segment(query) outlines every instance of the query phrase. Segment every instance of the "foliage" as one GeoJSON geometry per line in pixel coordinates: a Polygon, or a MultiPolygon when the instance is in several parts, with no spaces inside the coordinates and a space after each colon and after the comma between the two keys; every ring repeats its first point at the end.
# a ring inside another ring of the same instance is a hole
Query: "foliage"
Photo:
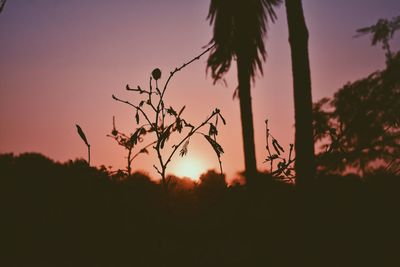
{"type": "Polygon", "coordinates": [[[367,77],[345,85],[334,95],[333,99],[323,99],[314,105],[314,135],[316,140],[321,142],[321,151],[319,155],[319,170],[338,172],[342,171],[349,167],[365,172],[368,168],[373,168],[384,163],[388,164],[400,157],[400,119],[399,115],[400,105],[400,53],[396,53],[385,70],[375,72],[367,77]]]}
{"type": "Polygon", "coordinates": [[[385,169],[395,173],[399,173],[400,143],[400,118],[399,114],[400,106],[400,51],[393,53],[390,48],[389,41],[393,38],[395,31],[400,29],[400,15],[391,20],[381,19],[374,25],[356,30],[360,35],[372,34],[372,46],[382,42],[382,47],[386,52],[387,64],[384,70],[374,72],[367,77],[345,85],[335,93],[333,99],[325,98],[314,104],[313,110],[314,120],[314,139],[320,143],[321,151],[318,156],[319,164],[319,170],[323,172],[341,172],[349,168],[357,170],[363,173],[386,165],[385,169]]]}
{"type": "Polygon", "coordinates": [[[148,148],[156,143],[156,141],[152,142],[141,148],[138,152],[134,153],[133,152],[134,147],[143,141],[143,136],[147,133],[141,128],[130,135],[127,135],[117,130],[115,125],[115,117],[113,117],[113,128],[110,135],[106,135],[112,138],[121,146],[128,151],[127,158],[127,165],[126,170],[117,170],[116,172],[120,171],[125,172],[129,176],[132,172],[132,163],[135,158],[142,154],[149,154],[148,148]]]}
{"type": "Polygon", "coordinates": [[[262,63],[266,56],[266,51],[263,39],[266,33],[269,19],[273,22],[277,19],[276,14],[274,9],[283,1],[279,0],[255,0],[247,1],[244,5],[242,1],[219,0],[212,0],[210,6],[208,17],[210,24],[214,24],[214,29],[213,38],[210,43],[215,44],[208,60],[208,67],[211,68],[212,76],[216,82],[229,70],[232,59],[245,55],[250,59],[247,61],[250,75],[254,78],[257,69],[262,73],[262,63]]]}
{"type": "Polygon", "coordinates": [[[290,144],[289,152],[287,158],[284,157],[282,153],[286,152],[285,151],[278,141],[270,132],[268,125],[268,120],[265,121],[266,127],[266,148],[268,155],[264,162],[265,163],[269,163],[270,167],[269,172],[273,177],[285,181],[294,182],[294,173],[293,175],[295,158],[292,158],[293,144],[290,144]],[[279,161],[278,162],[275,167],[274,163],[275,161],[279,161]],[[271,146],[272,144],[273,152],[271,146]],[[276,167],[276,170],[273,168],[276,167]]]}
{"type": "Polygon", "coordinates": [[[329,175],[320,177],[306,195],[302,195],[290,185],[283,183],[259,183],[259,190],[249,192],[243,185],[226,186],[220,174],[212,171],[202,175],[201,182],[194,188],[188,180],[184,181],[174,178],[176,185],[169,211],[165,209],[162,186],[140,172],[116,181],[106,171],[89,166],[82,159],[63,163],[55,162],[39,154],[28,153],[20,155],[0,154],[0,182],[2,245],[1,265],[10,266],[194,266],[342,266],[344,262],[349,266],[399,266],[397,238],[399,231],[400,180],[398,176],[382,171],[371,173],[364,179],[354,175],[350,176],[329,175]],[[288,244],[296,244],[296,249],[287,248],[288,244]]]}
{"type": "Polygon", "coordinates": [[[393,53],[391,50],[389,42],[393,37],[395,32],[400,29],[400,16],[391,18],[391,20],[385,19],[379,19],[377,23],[371,26],[358,29],[356,37],[363,36],[361,35],[371,34],[371,42],[373,46],[379,43],[382,43],[382,47],[386,52],[386,56],[389,62],[393,57],[393,53]]]}
{"type": "MultiPolygon", "coordinates": [[[[213,48],[211,47],[204,51],[199,55],[171,72],[164,85],[161,90],[158,84],[162,74],[160,69],[157,68],[152,71],[149,83],[149,89],[143,89],[139,86],[132,88],[127,84],[126,90],[131,91],[137,94],[142,98],[138,104],[134,104],[128,101],[119,98],[113,95],[113,99],[133,107],[135,111],[135,119],[138,127],[133,134],[129,137],[117,131],[114,126],[112,134],[117,142],[128,150],[128,167],[133,159],[130,157],[133,147],[142,141],[142,139],[147,133],[152,134],[155,140],[150,144],[154,144],[153,148],[157,154],[158,160],[158,164],[153,165],[156,170],[161,177],[164,190],[168,192],[168,185],[170,181],[166,175],[166,170],[174,155],[178,150],[180,156],[185,156],[188,151],[188,146],[190,142],[190,138],[195,134],[200,134],[208,141],[216,153],[220,166],[220,170],[222,174],[221,156],[224,151],[217,141],[217,136],[218,132],[217,128],[219,118],[225,124],[225,120],[217,108],[201,123],[196,126],[186,120],[183,116],[185,106],[181,107],[179,110],[165,104],[165,94],[170,81],[174,74],[202,56],[213,48]],[[179,134],[181,139],[172,145],[168,145],[170,138],[174,134],[179,134]],[[199,131],[208,124],[210,129],[207,134],[199,131]]],[[[143,149],[140,151],[148,151],[143,149]]]]}

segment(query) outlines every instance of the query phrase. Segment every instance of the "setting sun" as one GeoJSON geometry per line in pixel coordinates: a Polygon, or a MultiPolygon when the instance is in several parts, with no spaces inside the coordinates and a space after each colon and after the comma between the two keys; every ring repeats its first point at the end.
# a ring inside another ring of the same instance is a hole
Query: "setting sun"
{"type": "Polygon", "coordinates": [[[201,173],[205,172],[205,168],[203,163],[199,160],[196,158],[190,157],[186,157],[188,158],[183,158],[178,161],[176,165],[172,168],[173,173],[178,176],[181,177],[187,177],[193,180],[198,180],[201,174],[201,173]]]}

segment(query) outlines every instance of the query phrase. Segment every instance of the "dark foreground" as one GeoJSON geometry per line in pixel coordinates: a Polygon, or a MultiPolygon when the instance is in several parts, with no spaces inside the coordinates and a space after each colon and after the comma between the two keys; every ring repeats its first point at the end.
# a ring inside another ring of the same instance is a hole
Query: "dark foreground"
{"type": "Polygon", "coordinates": [[[332,266],[400,266],[400,186],[400,177],[383,172],[372,174],[362,179],[355,176],[321,176],[315,185],[306,192],[298,192],[294,187],[273,181],[267,176],[261,178],[255,190],[250,191],[239,185],[228,187],[215,173],[209,172],[203,179],[203,183],[196,186],[187,181],[174,180],[169,200],[165,199],[160,186],[139,173],[123,180],[109,176],[106,171],[87,167],[84,162],[78,161],[59,164],[36,154],[26,154],[21,156],[0,155],[1,251],[0,266],[332,266]]]}

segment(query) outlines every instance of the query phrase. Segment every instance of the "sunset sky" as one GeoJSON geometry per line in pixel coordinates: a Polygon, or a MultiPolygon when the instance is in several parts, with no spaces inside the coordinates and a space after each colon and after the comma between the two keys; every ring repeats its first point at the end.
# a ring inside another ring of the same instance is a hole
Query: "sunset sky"
{"type": "MultiPolygon", "coordinates": [[[[136,127],[133,109],[111,99],[112,94],[137,103],[139,96],[125,91],[125,85],[147,87],[150,73],[156,66],[163,71],[161,85],[165,82],[168,73],[176,67],[196,56],[211,39],[212,29],[207,20],[209,1],[165,0],[67,0],[8,0],[0,18],[0,153],[39,152],[57,161],[86,157],[86,147],[76,132],[75,123],[82,126],[92,147],[92,164],[110,166],[115,169],[124,167],[126,152],[107,136],[112,130],[112,116],[116,117],[117,128],[126,133],[132,133],[136,127]]],[[[400,14],[400,0],[303,0],[304,10],[310,34],[309,47],[314,101],[331,95],[346,82],[364,77],[376,70],[384,67],[385,57],[380,47],[371,47],[369,37],[353,38],[356,29],[373,24],[380,18],[390,18],[400,14]]],[[[188,120],[198,124],[218,106],[228,123],[220,129],[219,140],[225,151],[222,160],[229,180],[244,167],[243,158],[239,104],[238,100],[232,100],[232,94],[237,85],[235,64],[226,77],[227,87],[222,83],[213,84],[210,74],[206,73],[207,54],[178,73],[171,82],[166,97],[167,104],[179,109],[186,104],[185,116],[188,120]]],[[[258,75],[252,91],[258,169],[262,170],[267,167],[263,162],[266,156],[264,134],[264,120],[268,118],[272,134],[286,147],[294,141],[293,100],[290,56],[285,9],[283,5],[277,10],[278,20],[276,24],[271,24],[266,42],[268,57],[264,67],[264,76],[258,75]]],[[[182,159],[177,155],[168,172],[188,176],[187,169],[197,169],[198,174],[212,168],[218,169],[218,161],[212,149],[200,135],[190,141],[188,156],[182,159]]],[[[150,156],[143,155],[133,162],[133,170],[144,170],[154,177],[158,176],[151,165],[157,162],[153,152],[150,156]]],[[[394,49],[399,49],[399,35],[392,42],[394,49]]]]}

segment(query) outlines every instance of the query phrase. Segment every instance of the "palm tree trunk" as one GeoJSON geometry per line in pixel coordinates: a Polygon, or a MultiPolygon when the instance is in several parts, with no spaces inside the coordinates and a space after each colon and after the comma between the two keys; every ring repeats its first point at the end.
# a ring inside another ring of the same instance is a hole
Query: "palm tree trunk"
{"type": "Polygon", "coordinates": [[[295,142],[296,160],[295,167],[297,180],[297,184],[302,186],[311,182],[315,175],[314,147],[312,121],[312,106],[311,83],[308,49],[308,32],[304,17],[301,0],[285,0],[286,9],[289,33],[289,41],[291,49],[292,68],[294,92],[295,124],[295,142]]]}
{"type": "Polygon", "coordinates": [[[245,56],[238,55],[237,60],[237,68],[239,87],[240,112],[241,114],[242,131],[244,151],[245,165],[245,173],[246,181],[247,185],[251,186],[256,178],[257,171],[256,166],[254,135],[253,117],[252,113],[251,92],[250,79],[251,79],[248,62],[245,56]]]}

